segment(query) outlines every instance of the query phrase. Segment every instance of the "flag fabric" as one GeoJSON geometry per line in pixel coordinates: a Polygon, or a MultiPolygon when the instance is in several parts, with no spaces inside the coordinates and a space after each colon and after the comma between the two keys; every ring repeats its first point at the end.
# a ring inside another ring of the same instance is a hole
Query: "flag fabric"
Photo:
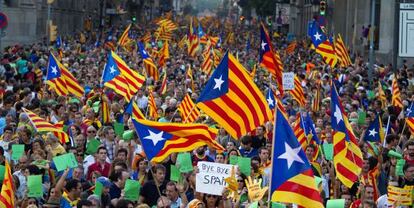
{"type": "Polygon", "coordinates": [[[59,140],[62,144],[66,143],[69,141],[69,137],[63,130],[63,123],[58,124],[60,123],[54,125],[48,122],[34,113],[24,108],[23,109],[23,110],[27,115],[31,123],[38,133],[39,132],[52,132],[59,140]]]}
{"type": "Polygon", "coordinates": [[[392,106],[398,107],[398,108],[402,109],[403,107],[402,101],[401,100],[400,91],[397,80],[397,79],[395,74],[394,77],[392,81],[392,106]]]}
{"type": "Polygon", "coordinates": [[[64,123],[65,122],[61,121],[53,125],[58,129],[63,131],[59,132],[53,132],[53,134],[57,137],[60,142],[60,143],[65,144],[69,142],[70,140],[70,138],[68,134],[64,132],[64,123]]]}
{"type": "Polygon", "coordinates": [[[297,45],[297,41],[295,40],[296,41],[292,41],[286,48],[286,52],[288,55],[292,55],[293,54],[295,50],[297,45]]]}
{"type": "Polygon", "coordinates": [[[129,24],[121,36],[118,41],[118,45],[125,48],[126,46],[132,42],[132,40],[129,36],[129,32],[132,24],[129,24]]]}
{"type": "Polygon", "coordinates": [[[167,74],[166,70],[164,70],[163,77],[160,90],[160,94],[163,95],[166,93],[167,89],[167,74]]]}
{"type": "Polygon", "coordinates": [[[188,49],[188,53],[191,57],[195,57],[196,54],[199,46],[199,38],[196,31],[193,27],[193,22],[192,18],[190,22],[189,32],[187,36],[188,38],[188,44],[189,42],[188,49]]]}
{"type": "Polygon", "coordinates": [[[308,113],[304,113],[304,116],[302,116],[303,120],[303,126],[305,133],[306,136],[308,140],[308,143],[316,145],[320,145],[321,143],[316,131],[315,126],[310,115],[308,113]]]}
{"type": "Polygon", "coordinates": [[[109,54],[103,73],[102,78],[102,82],[104,86],[109,88],[113,90],[118,94],[124,97],[128,102],[131,100],[133,92],[131,89],[125,76],[121,74],[121,72],[118,67],[113,56],[109,54]]]}
{"type": "Polygon", "coordinates": [[[282,76],[283,69],[282,62],[281,62],[279,54],[277,52],[273,50],[269,36],[264,27],[263,23],[262,22],[260,30],[261,36],[260,55],[260,59],[259,61],[261,66],[265,67],[272,75],[276,80],[279,92],[280,92],[281,96],[283,96],[283,85],[282,80],[283,74],[282,76]]]}
{"type": "Polygon", "coordinates": [[[109,31],[108,35],[105,40],[104,45],[105,48],[109,48],[108,49],[113,51],[116,48],[114,43],[113,40],[112,31],[113,30],[109,31]]]}
{"type": "Polygon", "coordinates": [[[138,48],[143,59],[144,69],[145,67],[146,71],[147,77],[153,77],[153,78],[156,82],[159,78],[159,72],[155,64],[152,59],[149,55],[144,46],[142,42],[139,42],[138,44],[138,48]]]}
{"type": "Polygon", "coordinates": [[[294,133],[288,122],[281,112],[277,109],[274,133],[273,132],[274,138],[273,140],[275,143],[272,154],[271,181],[270,187],[271,201],[274,202],[292,203],[304,207],[323,207],[323,206],[319,191],[316,184],[311,166],[294,133]]]}
{"type": "Polygon", "coordinates": [[[12,174],[11,169],[9,164],[6,159],[5,162],[5,167],[3,183],[2,183],[0,195],[0,207],[7,208],[14,208],[15,206],[15,191],[12,174]]]}
{"type": "Polygon", "coordinates": [[[146,119],[144,115],[134,100],[131,100],[125,109],[125,112],[131,115],[132,119],[136,119],[134,120],[141,119],[146,119]]]}
{"type": "Polygon", "coordinates": [[[108,99],[106,95],[103,93],[101,96],[101,114],[102,124],[106,124],[111,122],[110,119],[110,111],[108,103],[108,99]]]}
{"type": "Polygon", "coordinates": [[[347,67],[351,65],[352,63],[347,49],[344,43],[340,34],[339,33],[337,39],[336,37],[335,46],[335,52],[338,58],[341,67],[347,67]]]}
{"type": "Polygon", "coordinates": [[[184,152],[193,150],[201,146],[208,145],[219,151],[224,151],[224,148],[214,140],[216,133],[206,125],[202,124],[189,124],[167,123],[156,122],[147,120],[138,119],[133,121],[136,130],[141,140],[142,146],[146,155],[151,162],[161,162],[173,152],[184,152]]]}
{"type": "Polygon", "coordinates": [[[161,67],[161,68],[166,66],[167,59],[170,58],[169,53],[169,46],[168,41],[165,41],[161,49],[160,50],[159,66],[161,67]]]}
{"type": "Polygon", "coordinates": [[[300,107],[305,107],[305,98],[303,89],[300,81],[298,76],[296,75],[295,74],[294,81],[294,89],[290,91],[290,93],[292,96],[298,103],[300,107]]]}
{"type": "Polygon", "coordinates": [[[68,91],[69,92],[79,98],[81,98],[84,94],[84,88],[82,87],[81,86],[76,78],[71,74],[67,68],[62,65],[61,70],[62,76],[64,77],[68,91]]]}
{"type": "Polygon", "coordinates": [[[383,130],[381,119],[379,115],[377,115],[374,120],[370,123],[365,133],[364,137],[364,141],[369,142],[383,142],[384,136],[384,128],[383,130]]]}
{"type": "Polygon", "coordinates": [[[386,108],[387,104],[387,99],[383,90],[382,86],[381,81],[378,81],[378,94],[377,98],[380,100],[382,104],[382,108],[386,108]]]}
{"type": "Polygon", "coordinates": [[[299,143],[302,148],[303,151],[306,151],[306,148],[308,144],[307,138],[305,134],[305,132],[303,126],[303,121],[302,117],[300,113],[299,112],[296,116],[296,120],[293,129],[294,134],[297,139],[299,143]]]}
{"type": "MultiPolygon", "coordinates": [[[[411,103],[410,107],[407,109],[406,116],[406,124],[410,130],[411,134],[413,134],[414,136],[414,103],[411,103]]],[[[389,130],[392,128],[388,127],[388,125],[387,123],[387,130],[389,130]]]]}
{"type": "Polygon", "coordinates": [[[329,39],[326,35],[321,29],[317,22],[315,20],[311,25],[309,29],[310,33],[310,36],[316,52],[321,55],[325,62],[325,63],[329,65],[330,65],[332,69],[336,64],[338,60],[333,46],[329,39]]]}
{"type": "Polygon", "coordinates": [[[199,117],[201,113],[200,112],[192,100],[189,94],[187,94],[183,99],[180,104],[178,108],[178,109],[180,112],[183,123],[193,123],[199,117]]]}
{"type": "Polygon", "coordinates": [[[268,91],[266,98],[268,105],[271,110],[274,110],[276,106],[276,102],[275,97],[273,92],[274,91],[269,88],[268,91]]]}
{"type": "Polygon", "coordinates": [[[52,53],[51,53],[49,57],[49,61],[46,81],[47,79],[47,84],[53,89],[54,89],[56,93],[60,96],[64,96],[68,95],[69,92],[66,83],[65,79],[62,75],[62,70],[61,70],[64,66],[58,61],[52,53]]]}
{"type": "Polygon", "coordinates": [[[149,117],[150,117],[155,120],[157,119],[159,115],[158,115],[156,103],[153,95],[153,91],[151,90],[149,91],[148,100],[148,109],[149,117]]]}
{"type": "Polygon", "coordinates": [[[115,53],[112,51],[111,50],[111,55],[119,70],[121,74],[125,77],[126,81],[126,82],[129,86],[130,89],[132,93],[130,94],[134,94],[139,90],[137,89],[141,88],[145,80],[145,77],[141,75],[137,72],[129,68],[127,64],[115,53]]]}
{"type": "Polygon", "coordinates": [[[320,86],[321,85],[317,84],[316,91],[313,98],[312,99],[312,111],[314,112],[318,112],[320,108],[321,97],[320,94],[320,86]]]}
{"type": "Polygon", "coordinates": [[[186,79],[189,79],[190,81],[190,86],[193,93],[195,89],[194,86],[193,74],[192,72],[191,65],[189,65],[189,66],[186,73],[186,79]]]}
{"type": "Polygon", "coordinates": [[[223,58],[219,66],[215,70],[206,84],[197,101],[197,106],[204,112],[216,121],[220,125],[234,138],[240,138],[241,136],[253,131],[256,127],[261,125],[272,118],[272,114],[264,97],[256,85],[254,84],[246,70],[231,54],[226,53],[223,58]]]}
{"type": "Polygon", "coordinates": [[[351,188],[354,183],[358,180],[361,172],[362,166],[362,153],[358,145],[355,135],[352,130],[352,128],[344,111],[334,83],[332,83],[331,92],[331,123],[333,131],[334,157],[333,159],[337,177],[346,187],[351,188]]]}

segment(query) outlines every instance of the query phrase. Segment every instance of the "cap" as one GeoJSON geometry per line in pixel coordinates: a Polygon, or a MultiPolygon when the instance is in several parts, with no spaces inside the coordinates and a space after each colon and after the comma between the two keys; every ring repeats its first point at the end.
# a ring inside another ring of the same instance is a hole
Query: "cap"
{"type": "Polygon", "coordinates": [[[101,183],[104,187],[110,187],[111,185],[111,183],[108,178],[101,176],[102,177],[98,177],[96,180],[101,183]]]}

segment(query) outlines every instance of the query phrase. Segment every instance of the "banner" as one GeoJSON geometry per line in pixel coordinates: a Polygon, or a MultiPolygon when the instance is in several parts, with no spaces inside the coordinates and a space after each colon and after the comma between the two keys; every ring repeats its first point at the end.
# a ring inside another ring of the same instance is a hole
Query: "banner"
{"type": "Polygon", "coordinates": [[[217,195],[221,196],[223,190],[226,186],[225,178],[230,177],[233,165],[215,163],[211,162],[198,162],[198,167],[199,171],[196,176],[196,191],[199,192],[208,194],[217,195]]]}
{"type": "Polygon", "coordinates": [[[292,72],[284,72],[283,75],[282,84],[283,82],[283,89],[286,90],[293,90],[294,88],[294,80],[295,74],[292,72]]]}

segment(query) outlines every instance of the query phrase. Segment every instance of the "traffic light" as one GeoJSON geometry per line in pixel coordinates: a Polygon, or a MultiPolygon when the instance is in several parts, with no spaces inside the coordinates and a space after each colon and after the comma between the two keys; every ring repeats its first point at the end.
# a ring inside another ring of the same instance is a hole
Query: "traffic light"
{"type": "Polygon", "coordinates": [[[136,22],[136,16],[132,16],[131,20],[133,21],[131,22],[136,22]]]}
{"type": "Polygon", "coordinates": [[[320,3],[320,15],[325,15],[326,11],[326,1],[325,0],[321,0],[320,3]]]}
{"type": "Polygon", "coordinates": [[[56,41],[57,37],[57,26],[52,24],[54,23],[51,20],[49,23],[49,38],[50,42],[56,41]]]}

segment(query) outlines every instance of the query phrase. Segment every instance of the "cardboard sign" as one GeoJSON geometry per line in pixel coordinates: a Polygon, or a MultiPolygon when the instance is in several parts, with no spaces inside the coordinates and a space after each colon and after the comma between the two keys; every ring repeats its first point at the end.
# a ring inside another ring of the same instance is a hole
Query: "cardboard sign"
{"type": "Polygon", "coordinates": [[[295,74],[292,72],[285,72],[284,74],[283,72],[283,77],[282,81],[283,85],[283,90],[293,90],[294,88],[294,80],[295,74]]]}
{"type": "Polygon", "coordinates": [[[401,205],[411,205],[412,203],[412,194],[413,186],[406,186],[403,188],[396,187],[392,186],[388,186],[388,203],[390,204],[394,204],[398,206],[401,205]]]}
{"type": "Polygon", "coordinates": [[[208,194],[217,195],[221,196],[223,189],[228,185],[225,181],[226,178],[230,177],[233,165],[215,163],[211,162],[198,162],[198,166],[199,172],[196,176],[196,191],[199,192],[208,194]]]}

